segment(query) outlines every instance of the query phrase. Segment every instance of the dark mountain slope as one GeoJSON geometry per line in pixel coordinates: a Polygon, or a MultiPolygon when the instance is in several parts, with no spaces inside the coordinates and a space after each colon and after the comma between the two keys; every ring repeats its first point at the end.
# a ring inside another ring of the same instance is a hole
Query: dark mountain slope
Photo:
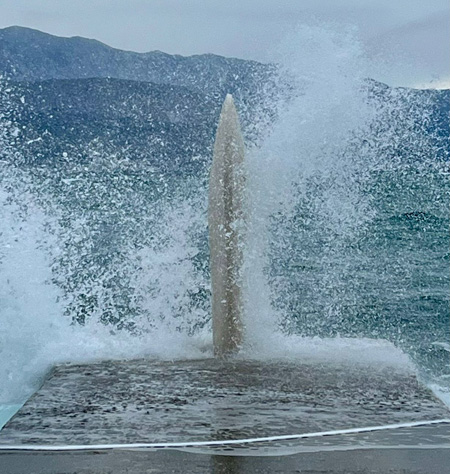
{"type": "Polygon", "coordinates": [[[118,50],[97,41],[78,37],[64,38],[51,35],[35,30],[16,26],[0,30],[0,73],[14,80],[74,79],[81,78],[104,77],[184,86],[200,90],[207,95],[222,95],[228,92],[244,96],[250,91],[264,87],[274,70],[274,66],[262,64],[256,62],[218,56],[209,54],[186,57],[166,54],[158,51],[140,53],[118,50]]]}

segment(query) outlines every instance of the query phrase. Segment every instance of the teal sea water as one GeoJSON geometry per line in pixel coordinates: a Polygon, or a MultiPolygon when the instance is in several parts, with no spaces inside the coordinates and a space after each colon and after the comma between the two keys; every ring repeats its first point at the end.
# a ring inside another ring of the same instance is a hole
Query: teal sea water
{"type": "MultiPolygon", "coordinates": [[[[441,145],[428,131],[421,100],[414,92],[403,90],[383,99],[367,85],[364,58],[352,40],[321,29],[312,29],[306,36],[316,39],[300,52],[291,43],[285,47],[284,67],[294,92],[289,100],[274,105],[278,118],[271,124],[262,143],[248,145],[248,233],[245,271],[247,344],[243,352],[251,357],[309,357],[361,359],[375,362],[397,358],[403,363],[405,353],[416,366],[420,377],[448,401],[450,391],[449,235],[450,169],[441,145]],[[268,333],[280,335],[275,344],[267,344],[268,333]]],[[[12,140],[20,131],[13,122],[1,121],[0,198],[0,325],[0,404],[20,405],[38,386],[48,369],[57,362],[148,357],[167,359],[204,357],[211,354],[210,295],[206,217],[208,166],[188,175],[180,170],[162,173],[146,162],[92,144],[88,160],[79,161],[69,152],[46,164],[26,166],[12,140]]],[[[4,83],[1,90],[3,104],[7,103],[10,91],[4,83]]]]}

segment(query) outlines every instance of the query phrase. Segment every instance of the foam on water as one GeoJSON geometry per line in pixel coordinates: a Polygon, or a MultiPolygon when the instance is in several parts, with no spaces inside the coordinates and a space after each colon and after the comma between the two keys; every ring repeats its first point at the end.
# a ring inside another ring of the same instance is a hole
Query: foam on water
{"type": "Polygon", "coordinates": [[[314,363],[339,364],[350,366],[365,366],[392,367],[407,372],[412,372],[416,370],[408,355],[403,352],[388,341],[363,338],[358,339],[338,337],[334,338],[304,337],[296,335],[287,335],[277,332],[268,337],[264,346],[249,347],[241,356],[250,357],[260,360],[284,360],[310,362],[314,363]]]}

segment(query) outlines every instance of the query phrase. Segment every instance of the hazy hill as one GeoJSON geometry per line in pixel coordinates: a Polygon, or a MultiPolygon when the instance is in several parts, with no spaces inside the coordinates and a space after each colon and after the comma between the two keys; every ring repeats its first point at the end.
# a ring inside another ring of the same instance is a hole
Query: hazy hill
{"type": "MultiPolygon", "coordinates": [[[[89,160],[94,150],[134,160],[146,160],[165,171],[195,172],[209,163],[216,122],[225,93],[232,92],[237,100],[247,141],[252,142],[267,131],[261,124],[270,124],[275,115],[276,102],[273,98],[281,93],[276,86],[276,66],[211,55],[185,57],[153,52],[143,54],[118,50],[96,41],[83,38],[61,38],[27,28],[11,27],[0,30],[0,75],[7,77],[7,85],[0,89],[1,118],[14,125],[9,128],[9,138],[27,164],[57,163],[66,156],[77,161],[89,160]]],[[[449,157],[449,125],[450,91],[424,91],[395,88],[371,80],[367,83],[373,97],[387,110],[374,133],[396,130],[397,140],[386,139],[383,152],[394,157],[399,155],[417,158],[431,152],[444,159],[449,157]]]]}
{"type": "Polygon", "coordinates": [[[105,77],[183,86],[200,90],[206,94],[222,94],[228,92],[244,96],[250,89],[259,89],[264,86],[275,67],[251,61],[223,57],[209,54],[186,57],[166,54],[159,51],[140,53],[119,50],[108,46],[98,41],[79,37],[68,38],[58,37],[32,29],[15,26],[0,30],[0,73],[14,80],[76,79],[81,78],[105,77]]]}

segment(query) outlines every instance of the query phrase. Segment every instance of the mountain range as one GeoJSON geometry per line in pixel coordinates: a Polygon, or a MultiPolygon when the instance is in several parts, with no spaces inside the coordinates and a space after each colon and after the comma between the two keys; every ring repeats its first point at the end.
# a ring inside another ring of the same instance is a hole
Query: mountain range
{"type": "Polygon", "coordinates": [[[209,94],[237,93],[242,94],[250,87],[266,82],[269,73],[274,71],[274,66],[251,61],[206,54],[187,57],[166,54],[159,51],[140,53],[119,50],[108,46],[98,41],[79,37],[65,38],[50,35],[36,30],[15,26],[0,30],[0,72],[13,80],[30,81],[54,79],[112,78],[188,87],[192,89],[201,90],[209,94]]]}
{"type": "MultiPolygon", "coordinates": [[[[100,146],[116,156],[125,154],[132,159],[146,159],[163,170],[194,172],[209,162],[216,123],[222,100],[226,93],[232,93],[238,105],[247,142],[256,143],[267,130],[264,126],[254,127],[256,116],[258,124],[270,124],[276,115],[278,98],[289,93],[289,88],[280,88],[280,73],[276,65],[218,56],[209,54],[186,57],[159,52],[139,53],[118,50],[94,40],[79,37],[62,38],[27,28],[14,26],[0,30],[0,74],[3,78],[1,119],[16,126],[10,128],[10,138],[21,152],[26,163],[58,162],[59,157],[69,155],[79,160],[89,159],[90,149],[100,146]]],[[[385,101],[391,100],[393,93],[406,95],[422,109],[415,120],[428,116],[426,131],[438,144],[441,156],[448,158],[450,91],[415,91],[391,88],[375,81],[368,81],[369,87],[385,101]]]]}

